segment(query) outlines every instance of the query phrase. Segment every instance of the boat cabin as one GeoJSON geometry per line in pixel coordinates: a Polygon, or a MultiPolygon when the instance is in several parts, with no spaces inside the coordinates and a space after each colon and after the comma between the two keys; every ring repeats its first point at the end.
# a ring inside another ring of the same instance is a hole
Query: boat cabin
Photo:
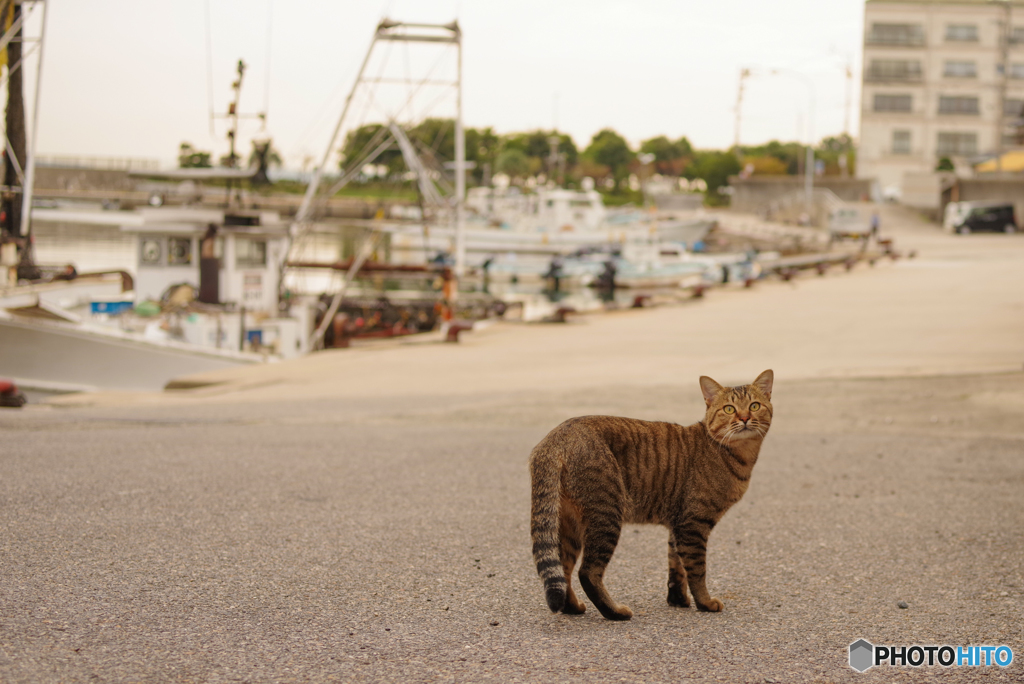
{"type": "Polygon", "coordinates": [[[606,211],[600,194],[594,190],[570,190],[558,188],[539,188],[534,194],[523,194],[517,187],[479,187],[468,190],[466,202],[467,208],[481,216],[500,221],[512,227],[545,232],[591,231],[600,228],[606,217],[606,211]]]}
{"type": "Polygon", "coordinates": [[[202,299],[211,303],[233,304],[251,311],[277,312],[279,274],[282,258],[287,247],[287,227],[276,212],[254,212],[250,214],[227,213],[223,211],[185,208],[180,210],[161,208],[140,210],[144,217],[140,225],[123,226],[121,230],[136,235],[135,297],[137,302],[160,299],[171,286],[187,283],[202,293],[213,293],[213,302],[208,296],[202,299]]]}

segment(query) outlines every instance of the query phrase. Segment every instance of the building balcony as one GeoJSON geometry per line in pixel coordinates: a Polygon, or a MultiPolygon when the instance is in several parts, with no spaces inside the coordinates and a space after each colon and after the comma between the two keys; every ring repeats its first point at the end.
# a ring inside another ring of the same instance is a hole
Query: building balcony
{"type": "Polygon", "coordinates": [[[897,71],[869,69],[864,72],[864,81],[871,83],[923,83],[923,73],[920,71],[897,71]]]}
{"type": "Polygon", "coordinates": [[[927,44],[924,35],[899,35],[877,34],[869,33],[865,35],[865,45],[879,47],[895,47],[922,48],[927,44]]]}

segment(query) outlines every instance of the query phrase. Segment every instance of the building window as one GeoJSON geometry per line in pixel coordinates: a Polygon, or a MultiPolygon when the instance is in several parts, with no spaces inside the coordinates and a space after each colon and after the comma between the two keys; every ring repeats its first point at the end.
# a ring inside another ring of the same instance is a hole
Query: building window
{"type": "Polygon", "coordinates": [[[874,94],[874,112],[912,112],[912,96],[909,94],[874,94]]]}
{"type": "Polygon", "coordinates": [[[976,64],[972,61],[946,61],[944,67],[944,77],[967,78],[975,78],[977,75],[976,64]]]}
{"type": "Polygon", "coordinates": [[[1022,117],[1022,110],[1024,110],[1024,99],[1016,98],[1007,98],[1004,102],[1004,115],[1012,117],[1022,117]]]}
{"type": "Polygon", "coordinates": [[[908,130],[894,130],[892,136],[892,154],[897,155],[906,155],[911,153],[911,132],[908,130]]]}
{"type": "Polygon", "coordinates": [[[979,101],[978,97],[968,96],[940,96],[938,114],[955,115],[979,115],[979,101]]]}
{"type": "Polygon", "coordinates": [[[141,262],[146,265],[157,266],[161,264],[163,255],[163,240],[155,238],[146,238],[141,243],[141,262]]]}
{"type": "Polygon", "coordinates": [[[872,60],[866,75],[866,80],[873,81],[920,81],[922,76],[921,65],[919,61],[907,60],[894,60],[879,59],[872,60]]]}
{"type": "Polygon", "coordinates": [[[266,241],[244,238],[236,238],[235,242],[236,258],[236,263],[237,267],[242,268],[261,267],[266,265],[266,241]]]}
{"type": "Polygon", "coordinates": [[[168,241],[168,265],[188,265],[192,263],[192,242],[191,238],[170,238],[168,241]]]}
{"type": "Polygon", "coordinates": [[[939,132],[937,142],[937,156],[971,156],[977,154],[977,135],[974,133],[958,133],[949,132],[945,133],[939,132]]]}
{"type": "Polygon", "coordinates": [[[1024,79],[1024,63],[1010,64],[1010,70],[1009,77],[1015,79],[1024,79]]]}
{"type": "Polygon", "coordinates": [[[1020,44],[1024,43],[1024,27],[1013,27],[1011,32],[1010,41],[1013,44],[1020,44]]]}
{"type": "Polygon", "coordinates": [[[876,23],[871,26],[866,42],[872,45],[913,46],[923,46],[925,42],[923,26],[916,24],[898,24],[876,23]]]}
{"type": "Polygon", "coordinates": [[[978,33],[976,25],[957,24],[949,24],[946,29],[946,41],[974,42],[978,42],[978,33]]]}

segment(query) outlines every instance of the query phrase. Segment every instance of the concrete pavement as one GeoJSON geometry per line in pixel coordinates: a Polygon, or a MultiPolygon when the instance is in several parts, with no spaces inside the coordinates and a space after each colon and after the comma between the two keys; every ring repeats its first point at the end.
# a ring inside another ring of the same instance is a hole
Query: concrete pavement
{"type": "Polygon", "coordinates": [[[0,414],[0,682],[593,681],[1017,681],[1022,677],[1024,585],[1024,372],[1024,292],[1019,286],[1024,236],[946,237],[906,216],[885,216],[882,225],[920,260],[759,286],[753,292],[716,292],[694,305],[591,317],[563,327],[503,326],[468,335],[462,345],[396,343],[335,352],[219,378],[223,384],[186,392],[68,398],[59,405],[0,414]],[[709,586],[727,607],[715,616],[667,606],[663,530],[628,526],[608,570],[608,586],[636,615],[629,623],[606,622],[592,609],[582,617],[550,615],[529,556],[527,452],[551,427],[574,414],[605,413],[688,423],[701,417],[700,373],[728,382],[748,381],[767,366],[776,369],[775,420],[747,495],[713,532],[709,545],[709,586]],[[859,638],[886,644],[1007,644],[1018,654],[1011,668],[875,668],[860,676],[846,666],[846,647],[859,638]]]}

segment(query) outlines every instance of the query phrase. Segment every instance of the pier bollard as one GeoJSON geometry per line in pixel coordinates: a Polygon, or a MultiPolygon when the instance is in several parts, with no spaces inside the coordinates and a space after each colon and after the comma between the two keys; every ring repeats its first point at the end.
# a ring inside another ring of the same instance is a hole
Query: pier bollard
{"type": "Polygon", "coordinates": [[[706,288],[704,285],[696,285],[692,290],[692,298],[703,298],[706,288]]]}
{"type": "Polygon", "coordinates": [[[19,391],[16,385],[11,380],[0,379],[0,407],[5,407],[20,408],[26,403],[26,399],[23,394],[19,391]]]}
{"type": "Polygon", "coordinates": [[[457,343],[459,340],[459,333],[466,331],[471,331],[473,328],[473,321],[457,320],[451,320],[448,325],[446,338],[446,342],[453,343],[457,343]]]}
{"type": "Polygon", "coordinates": [[[576,309],[568,306],[561,306],[552,315],[542,320],[542,322],[553,323],[567,323],[567,315],[576,313],[576,309]]]}
{"type": "Polygon", "coordinates": [[[755,278],[751,277],[747,277],[744,281],[744,287],[748,289],[752,287],[756,280],[755,278]]]}
{"type": "Polygon", "coordinates": [[[647,302],[651,299],[651,295],[636,295],[633,301],[632,308],[644,308],[647,302]]]}

